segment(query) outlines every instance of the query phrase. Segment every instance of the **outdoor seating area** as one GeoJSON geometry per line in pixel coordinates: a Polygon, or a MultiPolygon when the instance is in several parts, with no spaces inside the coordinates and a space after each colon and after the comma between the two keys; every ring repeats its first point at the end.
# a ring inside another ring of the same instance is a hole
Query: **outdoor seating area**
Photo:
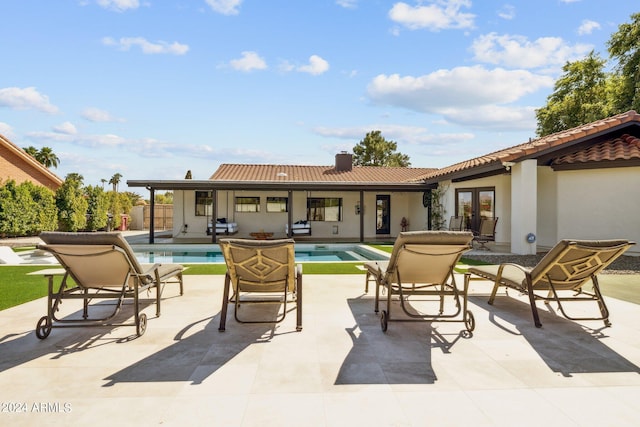
{"type": "MultiPolygon", "coordinates": [[[[637,402],[640,397],[640,329],[637,305],[613,298],[608,301],[614,327],[603,329],[601,321],[574,322],[557,315],[551,307],[540,311],[543,329],[533,327],[526,295],[497,296],[495,305],[486,304],[494,283],[486,280],[470,280],[469,303],[477,321],[472,338],[462,337],[460,324],[418,322],[399,325],[383,333],[373,308],[375,295],[363,293],[362,275],[305,275],[304,330],[296,333],[296,316],[289,316],[279,324],[235,324],[223,333],[218,332],[225,275],[185,275],[183,297],[176,286],[164,290],[162,317],[155,317],[152,302],[144,302],[143,309],[149,316],[147,333],[137,339],[130,327],[59,329],[46,340],[38,341],[33,330],[34,321],[47,302],[41,299],[0,312],[0,377],[2,402],[26,403],[28,412],[1,413],[3,424],[28,426],[53,425],[161,425],[290,426],[305,424],[315,426],[364,425],[378,426],[434,424],[488,426],[527,425],[601,425],[632,426],[637,424],[637,402]],[[34,404],[51,404],[50,413],[35,413],[34,404]]],[[[607,276],[602,276],[601,285],[606,288],[607,276]]]]}
{"type": "MultiPolygon", "coordinates": [[[[526,425],[638,425],[637,402],[640,397],[640,328],[637,303],[609,297],[607,315],[614,327],[603,326],[602,318],[594,317],[592,304],[576,304],[569,320],[560,307],[529,298],[527,282],[537,289],[545,280],[560,288],[558,271],[569,271],[596,281],[602,293],[624,281],[626,287],[640,290],[637,275],[600,274],[603,266],[617,257],[633,242],[621,241],[595,243],[598,254],[584,242],[561,242],[534,268],[526,269],[524,281],[505,282],[512,272],[489,276],[490,267],[451,268],[472,243],[472,232],[406,232],[399,235],[388,263],[371,263],[359,274],[304,274],[304,305],[302,299],[302,272],[292,260],[293,240],[220,239],[229,273],[210,275],[184,275],[182,286],[166,286],[162,294],[162,317],[154,293],[141,292],[139,302],[129,302],[113,316],[113,324],[84,328],[61,328],[42,341],[33,327],[39,311],[53,308],[50,296],[0,311],[0,396],[7,409],[0,416],[7,425],[167,425],[200,424],[234,426],[298,426],[302,418],[310,425],[396,425],[419,426],[429,424],[489,426],[526,425]],[[412,320],[381,330],[383,313],[375,313],[379,303],[387,310],[387,320],[412,320]],[[144,336],[130,327],[143,314],[149,325],[144,336]],[[454,315],[442,312],[445,297],[453,299],[454,315]],[[437,308],[423,317],[422,297],[437,308]],[[531,304],[536,305],[540,328],[531,322],[531,304]],[[362,279],[375,282],[375,289],[362,288],[362,279]],[[523,420],[533,407],[545,409],[523,420]],[[517,292],[499,292],[518,283],[517,292]],[[433,293],[421,295],[425,282],[433,293]],[[237,322],[226,324],[231,311],[237,322]],[[257,299],[271,303],[250,304],[257,299]],[[395,313],[389,316],[390,300],[395,313]]],[[[70,276],[77,273],[73,261],[77,252],[123,256],[111,246],[73,251],[61,243],[65,233],[55,233],[43,248],[57,251],[70,276]]],[[[83,307],[65,305],[59,316],[82,317],[83,307]]]]}

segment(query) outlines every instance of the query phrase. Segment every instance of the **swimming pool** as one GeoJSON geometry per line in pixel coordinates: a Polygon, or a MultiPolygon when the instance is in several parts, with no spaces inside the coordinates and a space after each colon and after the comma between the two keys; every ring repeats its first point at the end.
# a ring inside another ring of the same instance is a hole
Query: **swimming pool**
{"type": "MultiPolygon", "coordinates": [[[[176,263],[180,264],[191,263],[225,263],[219,246],[215,245],[186,244],[181,245],[131,245],[139,262],[144,263],[176,263]]],[[[297,262],[332,262],[355,261],[387,260],[389,255],[365,245],[351,244],[295,244],[295,257],[297,262]]]]}

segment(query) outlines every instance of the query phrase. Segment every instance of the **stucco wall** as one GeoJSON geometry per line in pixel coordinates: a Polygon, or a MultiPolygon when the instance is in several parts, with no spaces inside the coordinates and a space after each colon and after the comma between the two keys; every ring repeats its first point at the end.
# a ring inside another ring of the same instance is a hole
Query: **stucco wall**
{"type": "MultiPolygon", "coordinates": [[[[640,243],[640,167],[632,168],[618,168],[577,171],[557,171],[558,191],[558,239],[567,238],[598,239],[624,238],[635,241],[640,243]]],[[[640,250],[636,244],[629,252],[640,255],[640,250]]]]}
{"type": "Polygon", "coordinates": [[[558,242],[558,228],[557,215],[558,201],[557,174],[549,167],[537,167],[538,178],[537,221],[537,245],[541,248],[551,248],[558,242]]]}
{"type": "MultiPolygon", "coordinates": [[[[293,200],[291,204],[294,222],[306,219],[307,209],[307,197],[342,197],[342,221],[312,221],[312,235],[318,237],[344,239],[360,239],[360,215],[363,216],[365,240],[376,238],[376,193],[364,192],[364,206],[357,216],[355,206],[360,202],[360,193],[356,191],[348,192],[313,191],[314,192],[298,191],[293,193],[293,200]]],[[[284,237],[288,216],[288,212],[266,212],[266,200],[267,196],[288,197],[287,191],[217,191],[217,216],[227,218],[229,222],[237,222],[239,229],[237,237],[246,237],[251,232],[258,231],[273,232],[276,237],[284,237]],[[234,199],[240,196],[261,198],[261,210],[257,213],[234,212],[234,199]]],[[[174,220],[173,237],[198,238],[204,237],[209,218],[195,215],[195,191],[174,191],[174,220]]],[[[426,209],[422,207],[422,193],[379,193],[391,195],[391,237],[402,231],[400,225],[402,217],[408,218],[410,231],[424,229],[426,225],[426,209]]]]}

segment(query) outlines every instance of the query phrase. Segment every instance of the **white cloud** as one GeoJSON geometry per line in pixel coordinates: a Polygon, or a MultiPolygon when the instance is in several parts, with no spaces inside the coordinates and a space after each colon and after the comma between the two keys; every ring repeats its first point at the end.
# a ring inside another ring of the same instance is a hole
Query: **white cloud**
{"type": "Polygon", "coordinates": [[[590,45],[584,44],[569,45],[560,37],[543,37],[531,42],[525,36],[509,35],[499,35],[494,32],[481,36],[474,40],[471,49],[474,54],[474,59],[481,62],[511,67],[526,68],[536,68],[554,65],[562,65],[569,61],[581,58],[594,48],[590,45]]]}
{"type": "Polygon", "coordinates": [[[473,28],[475,15],[468,13],[463,13],[459,10],[463,7],[471,7],[471,0],[437,0],[426,6],[419,3],[415,7],[403,2],[399,2],[394,5],[388,13],[391,20],[398,23],[411,30],[424,29],[428,29],[432,31],[439,31],[445,29],[456,29],[473,28]]]}
{"type": "Polygon", "coordinates": [[[11,139],[14,135],[12,127],[6,123],[2,122],[0,122],[0,134],[6,137],[7,138],[11,139]]]}
{"type": "Polygon", "coordinates": [[[138,0],[97,0],[97,4],[102,7],[106,9],[113,10],[118,12],[122,12],[129,9],[137,9],[140,5],[138,0]]]}
{"type": "Polygon", "coordinates": [[[336,0],[336,4],[344,8],[351,9],[355,9],[357,6],[358,0],[336,0]]]}
{"type": "Polygon", "coordinates": [[[498,9],[498,16],[506,20],[510,20],[516,17],[516,10],[514,6],[509,4],[505,4],[499,11],[498,9]]]}
{"type": "Polygon", "coordinates": [[[590,20],[583,20],[579,28],[578,29],[578,34],[581,35],[591,34],[593,31],[601,28],[601,26],[598,22],[590,20]]]}
{"type": "Polygon", "coordinates": [[[71,123],[67,121],[67,122],[62,123],[59,125],[53,127],[53,132],[69,135],[73,135],[77,134],[77,130],[75,126],[71,123]]]}
{"type": "Polygon", "coordinates": [[[188,45],[178,43],[178,42],[169,43],[161,41],[154,43],[148,41],[142,37],[126,37],[116,40],[110,37],[104,37],[101,42],[106,46],[115,46],[122,50],[126,51],[130,50],[132,46],[139,46],[144,54],[166,54],[183,55],[187,53],[189,49],[188,45]]]}
{"type": "Polygon", "coordinates": [[[329,63],[318,55],[312,55],[309,59],[309,64],[301,66],[297,68],[298,71],[308,73],[314,75],[319,75],[329,70],[329,63]]]}
{"type": "Polygon", "coordinates": [[[18,110],[35,109],[44,112],[53,114],[58,112],[58,107],[50,103],[49,98],[45,95],[40,94],[35,87],[20,88],[16,87],[10,87],[6,88],[0,89],[0,106],[4,106],[9,108],[18,110]]]}
{"type": "Polygon", "coordinates": [[[206,0],[206,3],[210,6],[213,11],[220,13],[224,15],[237,15],[239,12],[239,8],[243,0],[206,0]]]}
{"type": "Polygon", "coordinates": [[[388,105],[428,114],[439,114],[449,121],[461,123],[468,118],[477,123],[482,111],[492,111],[485,116],[489,119],[488,126],[492,122],[501,123],[506,126],[519,127],[530,119],[529,110],[525,107],[514,107],[506,105],[517,101],[524,96],[535,92],[542,88],[553,87],[554,81],[552,77],[535,74],[525,70],[487,69],[481,66],[473,67],[459,67],[449,70],[439,70],[427,75],[417,77],[393,75],[379,75],[372,80],[367,88],[369,97],[375,104],[388,105]],[[502,117],[507,117],[511,111],[518,117],[513,123],[500,121],[502,117]]]}
{"type": "Polygon", "coordinates": [[[250,51],[243,51],[241,59],[235,59],[230,61],[231,67],[235,69],[240,71],[247,72],[254,70],[259,70],[266,69],[267,65],[264,59],[259,56],[256,52],[250,51]]]}
{"type": "Polygon", "coordinates": [[[84,110],[81,114],[83,118],[89,121],[94,122],[121,122],[125,120],[120,119],[113,116],[108,112],[94,107],[89,107],[84,110]]]}
{"type": "Polygon", "coordinates": [[[475,137],[472,133],[430,133],[427,128],[418,126],[411,126],[380,124],[367,125],[344,128],[318,127],[311,130],[321,136],[352,140],[354,145],[363,138],[366,134],[372,130],[380,130],[382,134],[386,139],[395,141],[401,144],[405,143],[415,145],[423,145],[436,146],[469,141],[475,137]]]}

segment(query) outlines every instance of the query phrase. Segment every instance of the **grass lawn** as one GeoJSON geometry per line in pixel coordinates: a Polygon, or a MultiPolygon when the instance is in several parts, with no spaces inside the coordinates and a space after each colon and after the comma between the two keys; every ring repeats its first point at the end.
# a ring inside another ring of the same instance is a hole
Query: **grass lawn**
{"type": "MultiPolygon", "coordinates": [[[[47,281],[42,275],[28,275],[28,273],[51,267],[41,266],[0,266],[0,310],[2,310],[46,296],[47,292],[47,281]]],[[[303,263],[303,274],[365,274],[361,262],[342,262],[338,263],[303,263]]],[[[224,275],[227,267],[223,264],[186,264],[185,275],[224,275]]],[[[390,251],[392,246],[386,245],[379,245],[381,250],[390,251]]],[[[460,262],[466,264],[468,260],[464,260],[460,262]]]]}

